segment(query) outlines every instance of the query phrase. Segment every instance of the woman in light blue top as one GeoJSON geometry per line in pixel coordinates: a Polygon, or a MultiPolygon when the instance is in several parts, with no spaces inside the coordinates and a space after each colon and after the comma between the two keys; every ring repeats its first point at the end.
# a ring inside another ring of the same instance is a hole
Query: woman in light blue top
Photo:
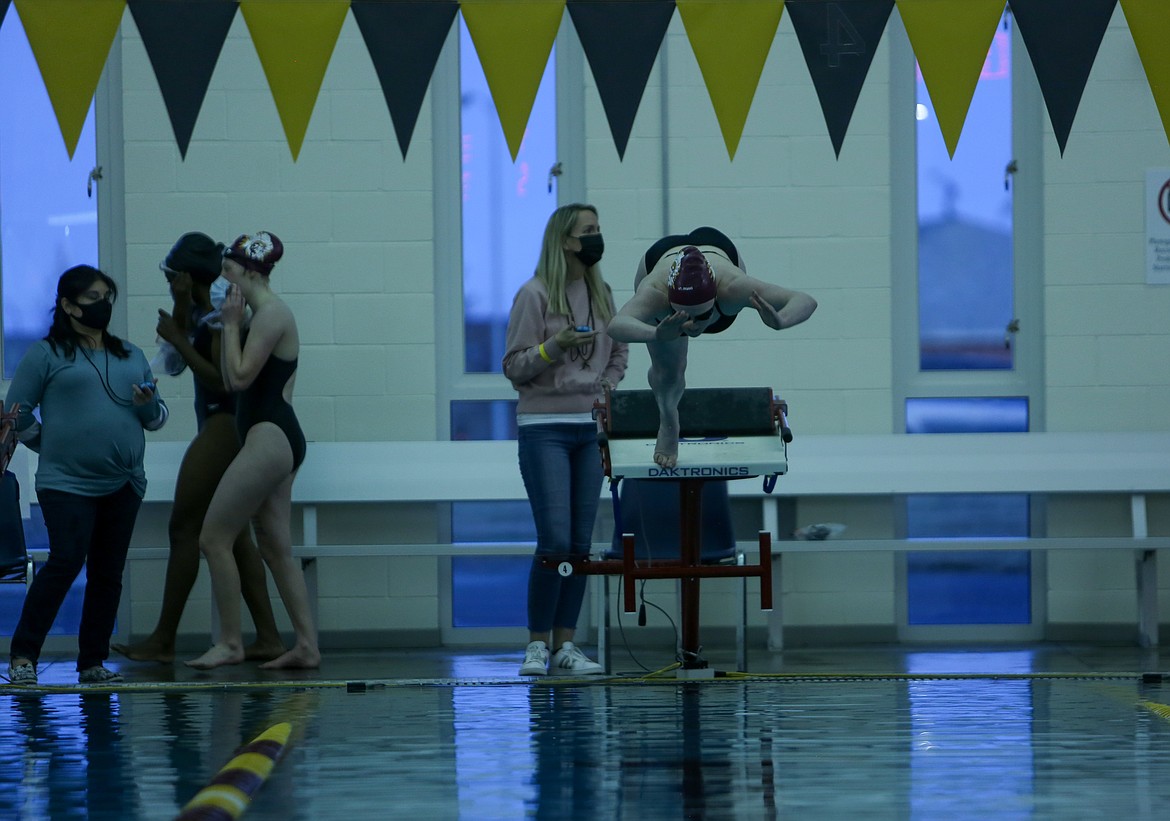
{"type": "Polygon", "coordinates": [[[88,569],[79,633],[77,668],[81,683],[102,683],[119,680],[121,675],[104,667],[120,599],[126,554],[146,485],[144,466],[145,430],[157,430],[164,425],[169,411],[156,390],[149,364],[140,348],[107,332],[117,291],[114,281],[98,269],[83,264],[66,270],[59,278],[51,328],[45,338],[33,345],[19,363],[5,403],[17,413],[17,439],[39,455],[35,488],[49,537],[49,559],[34,577],[11,641],[9,677],[13,683],[36,684],[36,665],[45,638],[68,591],[84,565],[88,569]]]}

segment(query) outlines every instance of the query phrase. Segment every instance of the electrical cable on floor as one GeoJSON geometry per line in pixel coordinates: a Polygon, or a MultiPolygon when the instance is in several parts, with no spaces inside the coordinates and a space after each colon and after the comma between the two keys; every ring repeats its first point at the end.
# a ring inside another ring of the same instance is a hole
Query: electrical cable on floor
{"type": "MultiPolygon", "coordinates": [[[[677,650],[679,637],[677,625],[667,611],[652,601],[647,600],[645,593],[646,579],[642,579],[639,589],[639,596],[640,602],[638,620],[639,626],[645,626],[645,607],[648,605],[662,613],[669,623],[673,632],[675,653],[677,662],[677,650]]],[[[621,616],[624,597],[624,584],[620,589],[620,594],[615,599],[616,619],[622,639],[623,647],[630,658],[642,671],[653,674],[648,666],[635,656],[625,631],[621,616]]]]}

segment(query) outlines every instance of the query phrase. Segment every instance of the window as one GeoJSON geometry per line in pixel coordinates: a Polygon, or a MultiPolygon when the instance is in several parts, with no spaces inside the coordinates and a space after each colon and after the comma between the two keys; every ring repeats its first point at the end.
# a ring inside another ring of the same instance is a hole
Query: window
{"type": "MultiPolygon", "coordinates": [[[[547,218],[557,206],[557,189],[551,171],[556,162],[557,137],[555,52],[550,56],[516,160],[512,160],[485,77],[466,27],[460,18],[460,98],[463,319],[463,370],[465,374],[494,374],[506,399],[454,400],[450,403],[451,439],[516,439],[514,394],[502,375],[506,328],[514,294],[534,272],[547,218]]],[[[453,628],[525,627],[528,574],[532,556],[456,557],[451,562],[451,615],[453,628]]],[[[456,503],[451,506],[451,529],[453,542],[536,542],[530,507],[525,503],[456,503]]]]}
{"type": "MultiPolygon", "coordinates": [[[[1028,267],[1039,234],[1028,220],[1027,204],[1035,192],[1016,186],[1017,153],[1031,173],[1040,165],[1028,148],[1038,135],[1021,136],[1014,125],[1018,111],[1028,112],[1035,101],[1012,71],[1014,25],[1009,11],[994,34],[953,159],[948,153],[921,72],[916,72],[913,133],[916,206],[910,235],[904,241],[917,251],[912,304],[917,307],[912,338],[899,341],[900,417],[908,434],[1029,431],[1041,417],[1033,390],[1040,382],[1034,343],[1038,311],[1031,284],[1015,273],[1018,264],[1028,267]]],[[[904,638],[961,637],[978,630],[981,637],[1024,638],[1037,628],[1034,619],[1044,604],[1033,595],[1039,576],[1030,551],[907,552],[899,561],[903,570],[900,630],[904,638]]],[[[1026,494],[921,494],[905,499],[904,535],[909,539],[1026,538],[1037,529],[1032,501],[1026,494]]]]}
{"type": "Polygon", "coordinates": [[[94,115],[92,105],[72,160],[68,156],[47,92],[15,9],[6,15],[0,29],[0,136],[0,274],[2,278],[4,379],[10,379],[27,348],[47,332],[57,279],[64,270],[78,263],[98,264],[96,190],[88,185],[89,172],[95,167],[94,115]]]}

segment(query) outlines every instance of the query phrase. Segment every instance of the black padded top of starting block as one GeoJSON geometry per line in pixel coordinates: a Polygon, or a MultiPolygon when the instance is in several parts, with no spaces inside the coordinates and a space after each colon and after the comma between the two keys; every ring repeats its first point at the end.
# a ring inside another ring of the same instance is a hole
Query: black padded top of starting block
{"type": "MultiPolygon", "coordinates": [[[[776,427],[772,412],[772,388],[706,388],[685,390],[679,405],[681,438],[699,438],[717,436],[776,436],[776,427]]],[[[629,438],[653,439],[657,436],[659,421],[658,407],[650,390],[619,390],[610,394],[607,433],[612,438],[629,438]]]]}

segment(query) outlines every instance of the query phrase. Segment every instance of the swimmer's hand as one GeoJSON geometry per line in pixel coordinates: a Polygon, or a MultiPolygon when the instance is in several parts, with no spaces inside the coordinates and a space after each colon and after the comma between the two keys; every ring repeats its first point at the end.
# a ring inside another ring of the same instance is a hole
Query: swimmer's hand
{"type": "Polygon", "coordinates": [[[240,288],[234,284],[229,286],[220,310],[220,315],[224,324],[233,324],[237,325],[243,321],[245,302],[240,288]]]}
{"type": "Polygon", "coordinates": [[[780,330],[783,326],[780,318],[779,311],[763,298],[757,291],[753,291],[750,297],[750,302],[757,311],[764,324],[775,330],[780,330]]]}
{"type": "Polygon", "coordinates": [[[655,342],[665,342],[674,340],[686,333],[691,323],[690,315],[683,311],[676,311],[669,316],[662,320],[655,328],[655,342]]]}

